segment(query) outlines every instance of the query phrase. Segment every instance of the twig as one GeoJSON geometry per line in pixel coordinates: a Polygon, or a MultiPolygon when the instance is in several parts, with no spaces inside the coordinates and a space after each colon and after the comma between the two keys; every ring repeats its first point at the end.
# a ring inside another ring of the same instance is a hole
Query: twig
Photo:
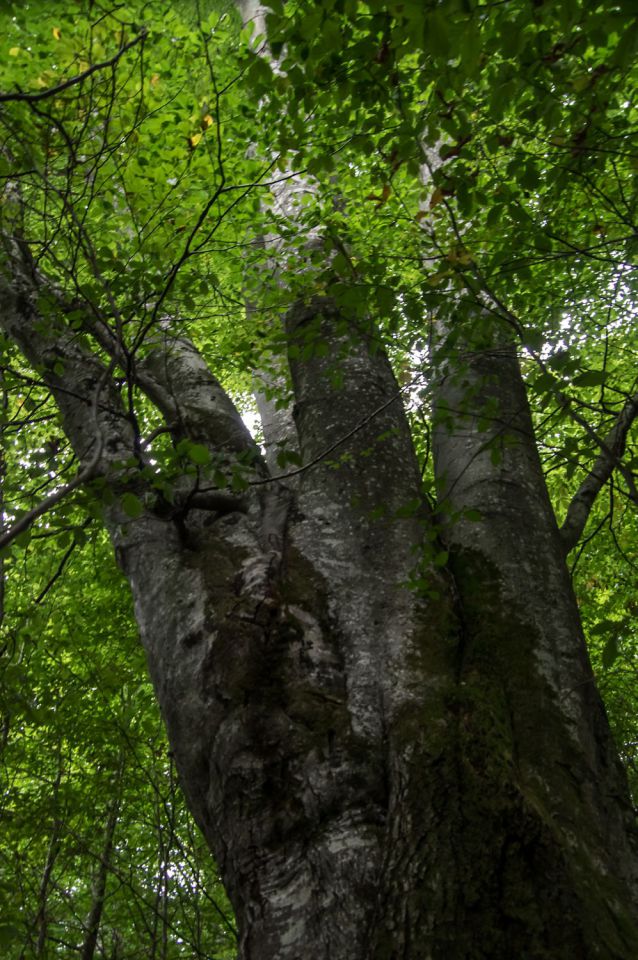
{"type": "Polygon", "coordinates": [[[388,407],[400,398],[404,388],[402,388],[381,405],[375,409],[358,423],[352,429],[329,446],[307,463],[296,469],[288,472],[256,480],[250,481],[249,486],[255,486],[286,479],[302,474],[323,460],[337,448],[353,436],[388,407]]]}
{"type": "Polygon", "coordinates": [[[28,93],[21,91],[9,94],[0,94],[0,103],[22,101],[33,103],[52,97],[81,82],[94,73],[114,65],[122,56],[125,52],[147,37],[147,30],[143,27],[135,38],[122,47],[109,59],[93,65],[74,77],[62,82],[54,87],[35,93],[28,93]]]}
{"type": "Polygon", "coordinates": [[[49,511],[69,495],[89,480],[96,474],[103,449],[103,437],[98,425],[97,413],[100,393],[107,379],[111,373],[114,361],[104,372],[96,386],[93,402],[93,414],[96,425],[96,446],[90,462],[78,472],[72,480],[51,494],[24,515],[0,535],[0,550],[14,541],[17,537],[31,526],[36,519],[49,511]]]}
{"type": "MultiPolygon", "coordinates": [[[[33,601],[33,605],[38,605],[43,601],[62,574],[75,549],[78,545],[78,540],[73,540],[63,555],[54,574],[50,578],[44,587],[40,591],[33,601]]],[[[81,526],[82,530],[86,529],[94,519],[92,517],[88,517],[81,526]]]]}

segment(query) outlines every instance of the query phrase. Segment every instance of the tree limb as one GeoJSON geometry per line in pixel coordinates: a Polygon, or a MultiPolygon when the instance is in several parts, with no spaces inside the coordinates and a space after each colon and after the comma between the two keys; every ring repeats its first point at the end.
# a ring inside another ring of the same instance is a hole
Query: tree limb
{"type": "Polygon", "coordinates": [[[14,541],[18,536],[29,528],[36,519],[49,511],[74,491],[97,474],[103,450],[103,437],[98,426],[98,407],[100,392],[111,372],[111,366],[105,372],[96,387],[93,402],[93,416],[96,427],[96,437],[95,448],[91,459],[76,475],[71,481],[52,493],[0,534],[0,550],[14,541]]]}
{"type": "Polygon", "coordinates": [[[147,34],[146,28],[142,28],[135,38],[123,46],[109,59],[93,65],[75,76],[51,88],[35,93],[27,93],[19,90],[14,93],[0,94],[0,103],[19,101],[33,103],[55,96],[67,89],[81,82],[94,73],[112,66],[131,48],[146,38],[147,34]]]}
{"type": "Polygon", "coordinates": [[[261,485],[289,479],[304,473],[321,462],[344,443],[362,430],[370,422],[394,403],[400,400],[404,387],[395,393],[355,424],[355,426],[337,439],[302,466],[286,472],[250,481],[250,486],[261,485]]]}
{"type": "Polygon", "coordinates": [[[73,479],[40,502],[0,535],[0,550],[14,541],[19,535],[29,528],[36,519],[50,510],[88,480],[95,474],[98,460],[101,453],[101,445],[97,452],[98,456],[92,460],[88,466],[79,471],[73,479]]]}
{"type": "MultiPolygon", "coordinates": [[[[596,497],[615,469],[619,468],[626,481],[628,473],[631,481],[629,485],[630,496],[634,500],[635,485],[630,472],[620,463],[629,430],[638,415],[638,394],[634,394],[625,404],[618,416],[614,425],[603,441],[594,436],[600,448],[600,452],[591,470],[581,484],[570,504],[564,521],[560,529],[560,534],[567,554],[575,547],[583,532],[596,497]]],[[[573,411],[569,411],[572,417],[583,426],[583,419],[573,411]]],[[[593,432],[586,424],[588,434],[593,432]]]]}

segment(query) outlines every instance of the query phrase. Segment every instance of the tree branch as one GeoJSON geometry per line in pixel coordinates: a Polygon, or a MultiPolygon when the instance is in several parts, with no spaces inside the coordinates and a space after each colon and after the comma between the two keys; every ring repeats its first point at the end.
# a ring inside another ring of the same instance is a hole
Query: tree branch
{"type": "Polygon", "coordinates": [[[76,475],[71,481],[52,493],[0,534],[0,549],[6,547],[31,526],[36,519],[48,512],[70,494],[97,474],[103,450],[103,437],[98,425],[98,406],[100,393],[111,373],[112,365],[104,371],[104,373],[96,387],[93,402],[93,417],[96,427],[96,437],[95,448],[91,459],[76,475]]]}
{"type": "Polygon", "coordinates": [[[101,444],[96,457],[69,482],[47,497],[8,528],[0,536],[0,550],[14,541],[18,536],[29,528],[36,519],[50,510],[94,475],[101,452],[101,444]]]}
{"type": "Polygon", "coordinates": [[[206,445],[214,456],[222,454],[235,461],[238,456],[251,454],[256,462],[261,460],[258,449],[240,415],[226,392],[210,370],[194,344],[185,337],[171,333],[163,323],[157,335],[147,341],[152,348],[142,360],[136,363],[133,373],[141,388],[160,411],[176,436],[183,436],[206,445]]]}
{"type": "MultiPolygon", "coordinates": [[[[614,425],[603,441],[594,436],[601,450],[591,470],[579,487],[568,508],[560,533],[567,554],[576,546],[581,537],[597,495],[613,473],[613,469],[622,467],[621,474],[627,479],[627,469],[620,463],[629,430],[638,415],[638,394],[634,394],[625,404],[618,416],[614,425]]],[[[630,473],[631,482],[629,486],[631,499],[634,499],[635,485],[630,473]]],[[[583,426],[582,418],[572,411],[571,416],[583,426]]],[[[591,428],[587,425],[587,433],[592,433],[591,428]]]]}
{"type": "Polygon", "coordinates": [[[114,364],[105,365],[98,356],[86,349],[76,331],[70,329],[63,320],[71,308],[61,289],[38,269],[27,243],[18,236],[3,235],[7,257],[0,267],[0,326],[39,373],[56,400],[62,414],[64,429],[80,459],[90,454],[94,447],[96,432],[102,435],[102,463],[100,467],[105,473],[110,463],[125,461],[135,453],[135,436],[122,405],[118,389],[111,375],[114,364]],[[43,293],[49,298],[52,306],[51,314],[43,317],[38,306],[43,293]],[[94,418],[87,417],[87,407],[94,409],[94,418]]]}
{"type": "Polygon", "coordinates": [[[0,103],[19,101],[33,103],[55,96],[67,89],[83,81],[94,73],[112,66],[131,48],[146,38],[147,34],[146,28],[143,27],[134,39],[123,46],[108,60],[95,64],[79,74],[51,88],[35,93],[27,93],[19,90],[15,93],[0,94],[0,103]]]}
{"type": "Polygon", "coordinates": [[[321,462],[345,442],[357,434],[368,424],[394,403],[400,399],[404,388],[401,388],[363,418],[350,430],[328,446],[306,463],[293,470],[251,481],[249,486],[261,485],[290,479],[304,473],[321,462]]]}

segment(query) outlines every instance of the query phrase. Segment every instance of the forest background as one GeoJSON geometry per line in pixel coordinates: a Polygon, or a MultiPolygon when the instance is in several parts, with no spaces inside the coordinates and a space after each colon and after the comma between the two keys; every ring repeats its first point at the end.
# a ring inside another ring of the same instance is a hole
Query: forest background
{"type": "MultiPolygon", "coordinates": [[[[636,83],[637,20],[633,3],[551,2],[392,4],[344,0],[269,6],[270,57],[263,56],[263,38],[228,4],[153,1],[145,3],[56,2],[0,5],[0,174],[3,231],[28,235],[51,276],[117,318],[132,353],[164,313],[177,318],[250,423],[256,423],[254,370],[274,404],[287,398],[277,380],[283,335],[271,320],[282,308],[282,284],[264,281],[273,271],[273,247],[262,239],[277,236],[290,298],[309,281],[345,308],[374,319],[403,393],[427,493],[434,503],[428,321],[454,289],[481,291],[512,320],[549,492],[559,520],[618,436],[610,434],[624,410],[628,420],[571,547],[569,565],[596,677],[634,793],[638,786],[636,445],[631,432],[637,386],[636,284],[638,171],[636,83]],[[281,183],[297,184],[295,224],[277,205],[281,183]],[[318,231],[329,243],[313,254],[306,244],[318,231]]],[[[118,493],[83,476],[43,380],[7,337],[0,342],[2,440],[0,490],[3,526],[9,530],[1,558],[0,949],[7,958],[68,956],[124,958],[235,957],[236,943],[232,911],[206,846],[185,807],[137,636],[130,598],[101,522],[104,508],[118,493]]],[[[136,408],[141,438],[157,436],[152,467],[157,490],[170,499],[173,479],[209,466],[209,452],[195,442],[172,446],[138,398],[136,408]]],[[[275,457],[282,474],[303,467],[297,451],[282,445],[275,457]]],[[[134,521],[144,506],[130,490],[121,496],[122,510],[134,521]]],[[[309,358],[328,351],[320,335],[304,346],[309,358]]],[[[436,544],[428,561],[444,568],[448,553],[436,544]]],[[[242,496],[242,471],[233,476],[231,495],[242,496]]],[[[425,589],[419,568],[409,588],[425,589]]]]}

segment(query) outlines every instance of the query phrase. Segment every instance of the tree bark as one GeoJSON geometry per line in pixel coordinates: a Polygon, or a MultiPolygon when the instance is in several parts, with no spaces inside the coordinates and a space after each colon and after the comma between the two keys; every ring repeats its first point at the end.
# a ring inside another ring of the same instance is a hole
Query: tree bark
{"type": "MultiPolygon", "coordinates": [[[[435,393],[434,450],[439,499],[443,509],[443,536],[449,549],[462,629],[458,667],[460,775],[464,811],[455,842],[465,874],[466,906],[480,922],[484,952],[477,956],[626,957],[636,951],[635,894],[637,880],[635,823],[625,781],[590,666],[570,579],[564,561],[565,551],[548,496],[536,447],[532,422],[510,329],[496,318],[474,313],[469,324],[460,322],[440,337],[435,349],[442,360],[435,393]]],[[[470,939],[463,956],[474,956],[470,939]]]]}
{"type": "Polygon", "coordinates": [[[274,480],[239,415],[191,343],[165,328],[137,370],[138,380],[175,437],[206,446],[212,461],[181,479],[172,505],[162,501],[143,468],[131,419],[121,404],[117,384],[84,337],[67,329],[61,316],[44,324],[36,306],[43,278],[18,259],[1,289],[3,327],[40,371],[58,400],[69,438],[84,464],[100,449],[99,471],[114,493],[103,509],[119,562],[131,584],[142,641],[187,800],[214,853],[237,915],[241,960],[371,960],[507,960],[522,955],[528,960],[633,960],[638,953],[635,901],[637,858],[627,790],[589,667],[561,545],[534,445],[530,417],[512,345],[492,337],[486,349],[470,340],[449,349],[437,389],[436,458],[441,494],[458,517],[440,528],[421,497],[419,473],[397,385],[372,328],[344,315],[327,297],[294,303],[285,320],[291,352],[295,428],[305,465],[294,489],[274,480]],[[219,470],[230,476],[239,469],[249,485],[240,499],[218,488],[219,470]],[[442,568],[421,560],[440,533],[451,560],[442,568]],[[138,517],[126,515],[121,496],[134,490],[144,508],[138,517]],[[467,509],[479,509],[481,521],[466,519],[467,509]]]}

